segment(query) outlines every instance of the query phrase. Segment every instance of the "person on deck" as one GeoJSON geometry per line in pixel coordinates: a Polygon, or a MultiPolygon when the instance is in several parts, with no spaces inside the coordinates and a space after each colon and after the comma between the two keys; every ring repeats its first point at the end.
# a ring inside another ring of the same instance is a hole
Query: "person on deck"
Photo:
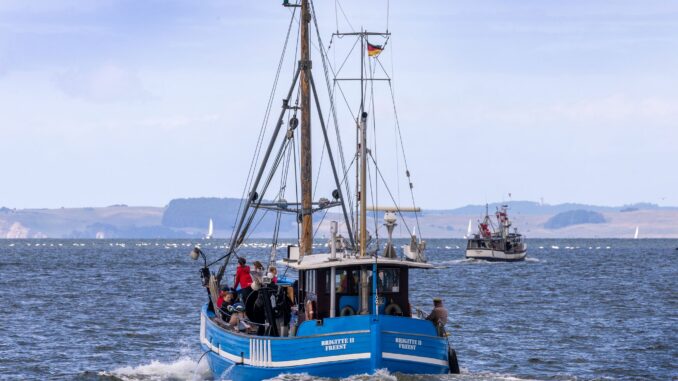
{"type": "Polygon", "coordinates": [[[425,319],[432,321],[436,327],[440,336],[443,336],[445,331],[444,327],[447,323],[448,317],[448,313],[447,309],[443,305],[441,298],[433,298],[434,306],[432,312],[425,319]]]}
{"type": "Polygon", "coordinates": [[[254,290],[258,290],[263,284],[263,278],[265,274],[264,268],[262,263],[258,261],[254,261],[253,266],[253,270],[251,271],[251,275],[253,280],[253,284],[256,284],[256,286],[252,285],[254,290]]]}
{"type": "Polygon", "coordinates": [[[236,288],[240,287],[241,298],[243,303],[246,303],[247,298],[252,291],[252,277],[250,274],[250,267],[246,265],[246,260],[243,256],[238,259],[238,265],[234,279],[233,287],[236,288]]]}
{"type": "Polygon", "coordinates": [[[275,284],[277,283],[277,271],[276,267],[270,265],[267,276],[268,277],[270,278],[272,283],[275,284]]]}
{"type": "Polygon", "coordinates": [[[226,290],[221,292],[222,294],[217,301],[218,306],[222,313],[227,314],[225,315],[230,315],[230,313],[228,309],[228,307],[233,305],[235,302],[235,297],[234,293],[229,290],[226,290]]]}
{"type": "Polygon", "coordinates": [[[241,303],[235,303],[231,308],[232,314],[230,319],[229,324],[233,329],[241,332],[245,332],[251,328],[247,321],[245,314],[245,306],[241,303]]]}

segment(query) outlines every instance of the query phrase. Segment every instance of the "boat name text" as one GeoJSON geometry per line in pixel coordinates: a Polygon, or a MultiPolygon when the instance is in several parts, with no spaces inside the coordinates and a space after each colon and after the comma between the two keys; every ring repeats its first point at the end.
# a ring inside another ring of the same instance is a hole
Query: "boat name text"
{"type": "Polygon", "coordinates": [[[348,338],[344,338],[325,340],[321,341],[321,345],[325,347],[325,351],[329,351],[342,350],[346,349],[347,344],[351,344],[355,342],[355,338],[352,337],[348,338]]]}
{"type": "Polygon", "coordinates": [[[416,350],[418,346],[422,346],[422,341],[417,339],[412,339],[395,337],[395,341],[400,349],[411,350],[416,350]]]}

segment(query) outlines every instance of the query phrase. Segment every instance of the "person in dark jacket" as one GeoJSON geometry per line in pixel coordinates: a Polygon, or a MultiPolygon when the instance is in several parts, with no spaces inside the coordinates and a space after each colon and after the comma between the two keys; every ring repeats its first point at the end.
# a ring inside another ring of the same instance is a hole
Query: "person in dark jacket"
{"type": "Polygon", "coordinates": [[[448,312],[445,307],[444,307],[440,298],[433,298],[434,306],[432,311],[426,319],[432,321],[436,327],[440,336],[443,336],[444,332],[444,327],[447,323],[448,317],[448,312]]]}
{"type": "Polygon", "coordinates": [[[231,314],[227,307],[234,305],[236,296],[231,290],[223,290],[217,302],[219,308],[223,314],[230,316],[231,314]]]}
{"type": "Polygon", "coordinates": [[[250,267],[246,265],[246,260],[243,256],[238,259],[238,265],[234,279],[233,287],[236,288],[240,287],[241,298],[243,303],[246,304],[248,296],[252,291],[251,284],[252,286],[252,278],[250,274],[250,267]]]}

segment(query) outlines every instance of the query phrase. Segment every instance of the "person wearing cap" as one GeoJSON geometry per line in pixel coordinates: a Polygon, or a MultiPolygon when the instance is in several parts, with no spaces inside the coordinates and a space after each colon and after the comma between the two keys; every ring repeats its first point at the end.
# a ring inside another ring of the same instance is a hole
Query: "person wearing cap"
{"type": "Polygon", "coordinates": [[[251,326],[246,322],[245,311],[245,306],[241,303],[236,303],[228,310],[233,312],[230,319],[229,324],[233,329],[240,331],[247,331],[251,326]]]}
{"type": "Polygon", "coordinates": [[[252,286],[252,277],[250,274],[250,267],[246,265],[246,260],[244,257],[238,258],[238,265],[234,279],[233,287],[236,288],[240,287],[240,291],[243,303],[246,303],[247,298],[252,291],[251,284],[252,286]]]}
{"type": "Polygon", "coordinates": [[[444,332],[444,327],[447,323],[448,319],[448,313],[447,309],[443,305],[441,298],[433,298],[434,306],[432,312],[425,319],[432,321],[436,327],[440,336],[443,336],[444,332]]]}

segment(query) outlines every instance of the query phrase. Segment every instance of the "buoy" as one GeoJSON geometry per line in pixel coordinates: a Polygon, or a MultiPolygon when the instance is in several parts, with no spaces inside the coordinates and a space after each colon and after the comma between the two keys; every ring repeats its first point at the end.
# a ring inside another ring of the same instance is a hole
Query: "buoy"
{"type": "Polygon", "coordinates": [[[355,315],[355,311],[351,306],[347,305],[341,310],[340,315],[341,316],[350,316],[355,315]]]}
{"type": "Polygon", "coordinates": [[[386,307],[384,312],[386,315],[401,316],[403,315],[403,312],[399,305],[395,303],[391,303],[386,307]]]}

